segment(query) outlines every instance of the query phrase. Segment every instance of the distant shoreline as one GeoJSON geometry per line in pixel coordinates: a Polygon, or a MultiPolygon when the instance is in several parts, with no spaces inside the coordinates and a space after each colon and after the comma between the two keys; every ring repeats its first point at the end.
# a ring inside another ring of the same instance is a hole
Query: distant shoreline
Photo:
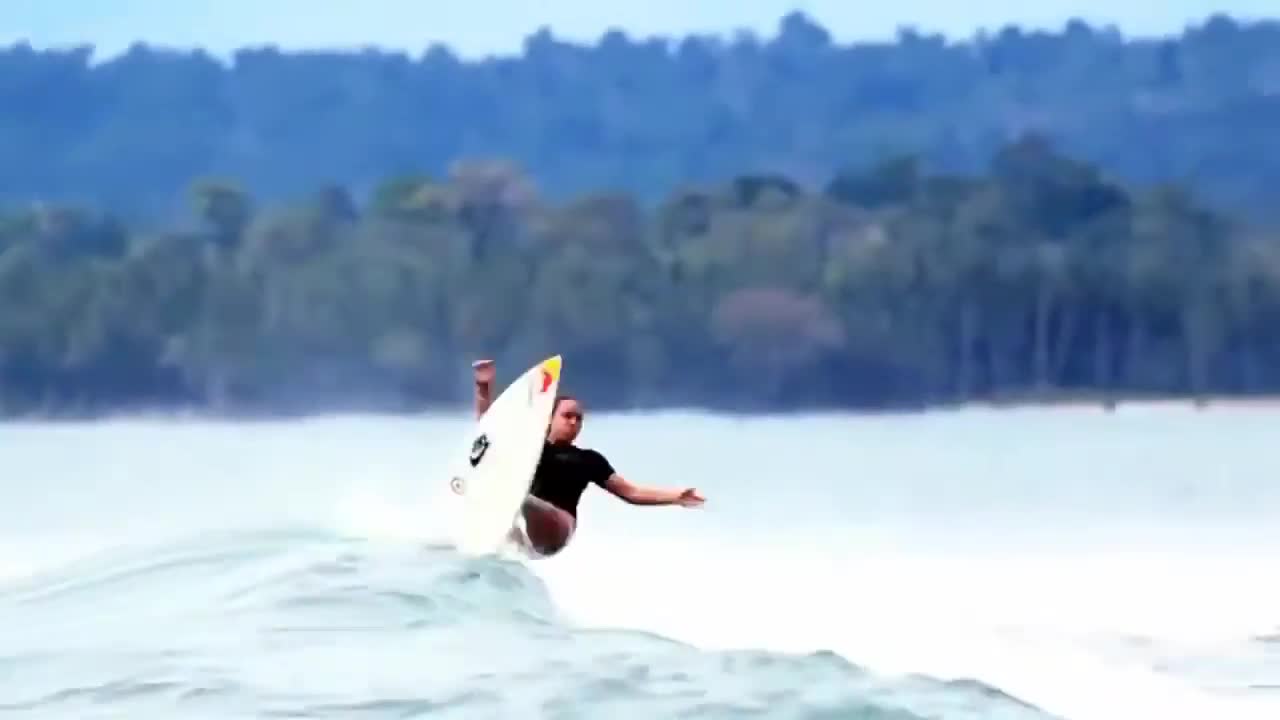
{"type": "MultiPolygon", "coordinates": [[[[1092,410],[1108,413],[1137,407],[1145,409],[1184,407],[1191,410],[1208,411],[1220,408],[1268,410],[1280,410],[1280,394],[1203,396],[1137,395],[1111,398],[1077,395],[1045,398],[1019,397],[977,399],[965,402],[875,407],[804,406],[749,410],[707,405],[658,404],[641,406],[599,406],[595,413],[609,415],[684,413],[747,419],[826,415],[857,417],[903,416],[969,411],[1092,410]]],[[[0,413],[0,424],[28,423],[57,425],[108,422],[122,420],[196,422],[257,423],[303,421],[340,417],[370,417],[407,420],[428,417],[451,418],[470,414],[470,405],[462,403],[440,403],[409,408],[391,408],[384,405],[337,404],[296,410],[237,408],[218,409],[211,406],[158,406],[130,408],[123,406],[90,411],[61,410],[25,413],[0,413]]]]}
{"type": "Polygon", "coordinates": [[[1186,407],[1190,409],[1209,410],[1220,407],[1280,409],[1280,394],[1179,396],[1173,395],[1142,395],[1108,397],[1096,396],[1081,396],[1041,399],[1000,399],[976,401],[962,406],[970,408],[978,407],[996,410],[1031,409],[1086,409],[1095,408],[1105,412],[1121,410],[1137,406],[1147,408],[1186,407]]]}

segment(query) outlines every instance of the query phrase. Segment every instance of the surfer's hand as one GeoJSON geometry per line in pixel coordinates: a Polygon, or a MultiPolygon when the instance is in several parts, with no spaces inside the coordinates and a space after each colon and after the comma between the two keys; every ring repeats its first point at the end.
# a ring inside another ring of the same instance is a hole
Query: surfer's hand
{"type": "Polygon", "coordinates": [[[493,382],[495,375],[494,361],[490,359],[482,359],[472,363],[475,381],[478,384],[490,384],[493,382]]]}
{"type": "Polygon", "coordinates": [[[694,507],[702,505],[705,501],[705,498],[699,494],[697,490],[693,488],[689,488],[682,491],[677,498],[675,503],[684,507],[694,507]]]}

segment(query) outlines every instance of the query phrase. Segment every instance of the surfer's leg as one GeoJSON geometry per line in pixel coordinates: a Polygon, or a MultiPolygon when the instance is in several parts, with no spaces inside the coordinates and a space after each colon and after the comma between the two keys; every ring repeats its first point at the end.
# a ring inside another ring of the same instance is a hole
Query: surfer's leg
{"type": "Polygon", "coordinates": [[[528,495],[522,507],[522,513],[525,520],[525,533],[534,549],[544,555],[552,555],[563,549],[571,537],[576,526],[576,520],[570,513],[539,498],[528,495]]]}

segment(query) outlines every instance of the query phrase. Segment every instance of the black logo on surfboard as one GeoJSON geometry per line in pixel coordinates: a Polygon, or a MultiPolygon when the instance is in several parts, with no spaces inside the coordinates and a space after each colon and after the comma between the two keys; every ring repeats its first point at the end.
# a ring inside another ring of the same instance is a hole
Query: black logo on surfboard
{"type": "Polygon", "coordinates": [[[474,442],[471,449],[469,460],[470,464],[473,468],[478,465],[487,451],[489,445],[489,441],[486,434],[481,434],[474,442]]]}

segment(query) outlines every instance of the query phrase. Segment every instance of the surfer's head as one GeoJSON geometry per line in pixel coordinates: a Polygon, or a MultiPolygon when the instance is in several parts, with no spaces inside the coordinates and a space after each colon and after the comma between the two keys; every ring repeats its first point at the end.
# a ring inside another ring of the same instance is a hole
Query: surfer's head
{"type": "Polygon", "coordinates": [[[548,432],[548,441],[554,444],[565,444],[572,443],[576,438],[581,430],[583,419],[583,411],[580,402],[571,396],[567,395],[559,395],[554,402],[551,421],[548,432]]]}

